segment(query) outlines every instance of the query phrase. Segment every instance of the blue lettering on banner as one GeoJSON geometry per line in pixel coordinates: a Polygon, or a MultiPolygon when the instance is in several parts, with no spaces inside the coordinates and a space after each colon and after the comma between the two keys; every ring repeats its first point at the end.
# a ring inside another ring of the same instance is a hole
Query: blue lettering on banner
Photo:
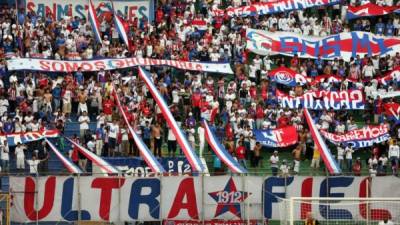
{"type": "Polygon", "coordinates": [[[264,201],[264,217],[269,219],[272,218],[272,214],[273,204],[279,202],[277,197],[282,198],[286,198],[286,194],[284,188],[284,187],[289,185],[293,182],[294,178],[292,177],[283,178],[277,177],[268,177],[264,182],[264,189],[263,187],[264,192],[263,197],[264,195],[263,203],[264,201]],[[273,187],[282,187],[283,191],[281,192],[273,192],[273,187]]]}
{"type": "MultiPolygon", "coordinates": [[[[339,57],[341,56],[340,39],[340,35],[333,35],[331,36],[326,38],[322,40],[322,57],[327,58],[332,58],[339,57]]],[[[318,56],[317,54],[316,56],[318,56]]]]}
{"type": "Polygon", "coordinates": [[[356,57],[358,52],[361,52],[366,49],[367,50],[367,54],[370,56],[372,55],[372,51],[371,44],[369,39],[369,35],[367,33],[363,33],[361,40],[357,34],[357,32],[351,32],[352,40],[352,57],[356,57]]]}
{"type": "Polygon", "coordinates": [[[302,50],[300,54],[303,55],[311,54],[317,56],[320,54],[319,51],[320,46],[320,42],[318,41],[312,41],[304,40],[303,38],[302,43],[302,50]],[[307,48],[308,46],[314,50],[314,53],[308,51],[307,48]]]}
{"type": "MultiPolygon", "coordinates": [[[[63,190],[61,203],[61,214],[64,219],[68,221],[78,221],[79,219],[78,214],[78,210],[72,210],[72,205],[74,197],[73,195],[74,189],[74,178],[70,178],[66,179],[63,186],[63,190]]],[[[91,218],[90,214],[89,212],[85,210],[81,210],[80,220],[90,220],[91,218]]]]}
{"type": "Polygon", "coordinates": [[[283,52],[294,54],[297,54],[299,51],[298,47],[299,41],[299,39],[295,37],[281,37],[280,39],[281,45],[281,49],[279,49],[283,52]]]}
{"type": "Polygon", "coordinates": [[[160,185],[160,180],[156,178],[154,179],[139,179],[135,181],[132,185],[129,203],[128,213],[130,217],[134,219],[138,219],[140,205],[143,204],[148,206],[149,214],[155,219],[159,219],[160,215],[160,201],[157,199],[160,195],[161,190],[160,185]],[[145,188],[150,189],[150,192],[147,194],[142,194],[142,190],[145,188]]]}
{"type": "MultiPolygon", "coordinates": [[[[344,193],[332,193],[331,190],[333,188],[342,187],[346,187],[350,186],[353,182],[354,178],[352,177],[330,177],[332,178],[327,178],[321,182],[320,189],[320,197],[335,197],[340,198],[344,197],[344,193]]],[[[319,206],[321,216],[327,219],[337,219],[350,220],[353,218],[351,212],[347,210],[343,209],[331,209],[330,204],[334,202],[330,201],[326,204],[327,205],[321,204],[319,206]]]]}

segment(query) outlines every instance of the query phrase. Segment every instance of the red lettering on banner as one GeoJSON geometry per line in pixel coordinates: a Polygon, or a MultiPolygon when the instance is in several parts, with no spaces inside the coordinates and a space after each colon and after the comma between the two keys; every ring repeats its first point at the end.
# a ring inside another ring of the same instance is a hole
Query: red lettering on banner
{"type": "MultiPolygon", "coordinates": [[[[303,181],[301,189],[301,197],[312,197],[313,185],[313,178],[307,178],[303,181]]],[[[312,206],[311,203],[309,200],[310,203],[305,203],[306,201],[305,201],[301,203],[301,219],[306,219],[308,212],[309,214],[312,210],[312,206]]]]}
{"type": "Polygon", "coordinates": [[[115,59],[111,60],[110,59],[110,64],[114,67],[109,69],[116,69],[123,68],[124,64],[125,63],[121,60],[115,59]]]}
{"type": "Polygon", "coordinates": [[[58,72],[64,72],[64,64],[60,62],[53,62],[52,65],[52,70],[58,72]]]}
{"type": "Polygon", "coordinates": [[[201,64],[196,64],[196,70],[202,71],[203,69],[201,64]]]}
{"type": "Polygon", "coordinates": [[[133,21],[133,18],[137,17],[136,14],[137,9],[138,11],[138,6],[131,6],[130,8],[129,6],[128,19],[129,21],[133,21]]]}
{"type": "Polygon", "coordinates": [[[159,61],[160,60],[154,59],[150,59],[150,65],[158,65],[159,61]]]}
{"type": "MultiPolygon", "coordinates": [[[[372,209],[370,205],[370,204],[365,203],[361,203],[359,206],[359,210],[361,215],[366,220],[368,216],[370,220],[377,220],[390,219],[392,218],[391,214],[388,210],[384,209],[372,209]]],[[[362,198],[367,198],[371,197],[370,190],[370,184],[371,180],[370,178],[366,178],[360,182],[359,191],[359,197],[362,198]]]]}
{"type": "Polygon", "coordinates": [[[135,58],[128,58],[126,59],[125,60],[125,65],[128,67],[132,67],[137,65],[136,60],[135,62],[135,58]]]}
{"type": "Polygon", "coordinates": [[[79,66],[78,62],[65,62],[65,69],[68,73],[69,72],[77,71],[80,66],[79,66]]]}
{"type": "Polygon", "coordinates": [[[31,177],[26,177],[25,182],[24,206],[25,213],[28,218],[33,221],[40,220],[47,216],[51,211],[53,209],[55,193],[56,177],[52,176],[46,179],[45,188],[44,192],[41,190],[36,190],[36,185],[34,179],[31,177]],[[35,206],[35,199],[36,191],[40,193],[44,193],[44,197],[43,204],[42,208],[38,211],[36,211],[35,206]]]}
{"type": "Polygon", "coordinates": [[[101,189],[101,193],[99,209],[99,214],[102,219],[107,221],[109,220],[110,208],[112,196],[112,189],[118,189],[122,187],[125,181],[125,179],[121,178],[97,178],[92,181],[92,188],[96,188],[101,189]]]}
{"type": "Polygon", "coordinates": [[[45,60],[42,61],[42,60],[39,61],[40,67],[42,70],[49,71],[50,69],[50,62],[45,60]]]}
{"type": "Polygon", "coordinates": [[[192,70],[193,68],[193,64],[190,62],[188,62],[186,63],[187,67],[188,70],[192,70]]]}
{"type": "Polygon", "coordinates": [[[179,186],[177,191],[172,205],[168,215],[168,218],[173,218],[179,215],[179,214],[182,209],[186,209],[191,219],[197,219],[199,218],[198,213],[196,197],[194,184],[193,179],[194,178],[187,178],[183,180],[182,180],[179,186]],[[185,199],[187,200],[184,204],[183,200],[185,199]]]}
{"type": "Polygon", "coordinates": [[[82,69],[82,71],[92,71],[93,69],[93,68],[92,64],[91,64],[87,62],[83,62],[80,66],[82,69]]]}
{"type": "Polygon", "coordinates": [[[95,61],[94,64],[97,70],[104,69],[105,69],[105,65],[103,61],[95,61]]]}

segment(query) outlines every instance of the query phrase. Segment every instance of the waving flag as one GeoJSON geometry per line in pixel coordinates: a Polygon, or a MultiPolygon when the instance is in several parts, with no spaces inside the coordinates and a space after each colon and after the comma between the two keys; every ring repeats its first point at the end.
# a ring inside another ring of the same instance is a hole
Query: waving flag
{"type": "Polygon", "coordinates": [[[341,170],[330,151],[326,145],[314,122],[308,110],[309,109],[304,108],[304,114],[310,130],[313,139],[319,150],[323,160],[328,170],[331,174],[337,174],[341,173],[341,170]]]}
{"type": "Polygon", "coordinates": [[[295,126],[287,126],[282,128],[264,130],[254,129],[253,132],[256,137],[256,140],[262,144],[263,145],[269,147],[277,148],[278,147],[286,147],[297,143],[298,141],[298,134],[295,126]]]}
{"type": "Polygon", "coordinates": [[[389,118],[397,120],[400,120],[400,103],[390,102],[388,103],[383,104],[383,106],[385,113],[389,118]]]}
{"type": "Polygon", "coordinates": [[[277,68],[269,72],[269,76],[270,76],[278,83],[288,86],[293,87],[297,85],[298,84],[303,85],[307,83],[307,77],[304,76],[286,67],[281,67],[277,68]]]}
{"type": "Polygon", "coordinates": [[[89,0],[88,17],[89,20],[91,24],[93,31],[95,37],[98,43],[102,44],[102,40],[100,30],[100,24],[97,17],[96,12],[96,10],[93,4],[92,0],[89,0]]]}
{"type": "Polygon", "coordinates": [[[123,40],[128,49],[130,49],[129,39],[128,37],[129,25],[124,19],[117,15],[117,13],[115,10],[113,2],[112,3],[113,14],[114,22],[115,26],[120,36],[123,40]]]}
{"type": "Polygon", "coordinates": [[[195,28],[196,28],[200,31],[206,31],[207,29],[207,22],[203,19],[195,19],[191,21],[191,25],[195,28]]]}
{"type": "Polygon", "coordinates": [[[205,132],[205,137],[208,143],[211,147],[219,159],[227,165],[230,170],[234,173],[247,173],[247,170],[241,166],[221,144],[216,137],[214,133],[210,128],[207,123],[206,120],[203,120],[203,125],[205,132]]]}
{"type": "Polygon", "coordinates": [[[380,6],[372,3],[368,3],[360,6],[349,6],[347,10],[347,20],[356,19],[361,17],[365,17],[380,16],[389,14],[399,9],[399,7],[393,6],[380,6]]]}
{"type": "Polygon", "coordinates": [[[77,174],[83,173],[82,172],[82,170],[77,166],[69,159],[62,154],[54,145],[55,144],[51,143],[47,138],[45,140],[47,144],[48,144],[50,148],[55,154],[67,169],[70,173],[77,174]]]}
{"type": "Polygon", "coordinates": [[[151,80],[151,76],[150,73],[139,66],[139,77],[144,81],[146,85],[159,107],[162,112],[167,123],[171,129],[178,142],[194,171],[199,172],[206,172],[207,168],[205,168],[200,159],[193,150],[182,131],[181,130],[178,125],[169,109],[168,105],[164,100],[161,94],[151,80]]]}
{"type": "Polygon", "coordinates": [[[4,135],[0,135],[0,140],[2,144],[6,139],[8,143],[9,147],[16,146],[18,142],[22,144],[40,140],[46,138],[54,138],[59,136],[59,131],[55,129],[53,130],[46,130],[40,131],[15,133],[4,135]]]}
{"type": "Polygon", "coordinates": [[[129,122],[124,110],[121,105],[119,97],[116,91],[115,86],[113,89],[113,95],[114,95],[117,102],[117,105],[119,110],[123,117],[125,122],[128,127],[129,131],[131,134],[141,154],[141,155],[147,164],[151,169],[154,173],[163,173],[166,171],[154,156],[145,144],[133,129],[129,123],[129,122]]]}
{"type": "Polygon", "coordinates": [[[395,67],[395,68],[387,73],[386,74],[385,76],[378,78],[378,82],[386,86],[393,82],[396,83],[399,81],[400,81],[400,67],[395,67]]]}
{"type": "Polygon", "coordinates": [[[72,143],[75,147],[77,147],[80,152],[86,157],[90,160],[91,160],[93,164],[97,165],[104,173],[111,174],[118,174],[119,171],[110,164],[94,153],[67,137],[65,138],[72,143]]]}
{"type": "Polygon", "coordinates": [[[332,75],[320,75],[315,77],[313,83],[322,83],[326,82],[333,83],[338,83],[342,81],[342,78],[340,76],[332,75]]]}

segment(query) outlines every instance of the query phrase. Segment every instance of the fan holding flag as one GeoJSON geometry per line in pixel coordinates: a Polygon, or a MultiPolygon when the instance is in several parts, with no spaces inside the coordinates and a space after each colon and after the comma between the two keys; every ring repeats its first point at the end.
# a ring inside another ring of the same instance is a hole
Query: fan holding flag
{"type": "Polygon", "coordinates": [[[114,21],[115,28],[117,29],[117,33],[118,32],[120,37],[124,42],[127,47],[128,51],[129,50],[131,46],[129,42],[128,31],[129,33],[129,24],[123,18],[119,16],[115,10],[113,1],[111,0],[112,5],[112,9],[114,21]]]}

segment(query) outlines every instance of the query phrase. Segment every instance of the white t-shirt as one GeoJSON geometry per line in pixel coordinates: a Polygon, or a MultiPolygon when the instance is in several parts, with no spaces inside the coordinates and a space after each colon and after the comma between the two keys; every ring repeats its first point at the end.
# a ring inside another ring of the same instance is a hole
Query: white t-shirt
{"type": "Polygon", "coordinates": [[[23,159],[25,157],[24,152],[24,151],[26,147],[22,146],[18,147],[18,145],[15,149],[15,153],[17,158],[23,159]]]}
{"type": "Polygon", "coordinates": [[[40,164],[40,160],[36,160],[38,159],[34,160],[27,160],[27,164],[29,165],[29,169],[30,173],[37,173],[38,171],[38,165],[40,164]]]}
{"type": "Polygon", "coordinates": [[[275,167],[278,168],[279,156],[275,156],[273,154],[270,158],[271,167],[275,167]]]}
{"type": "Polygon", "coordinates": [[[389,159],[391,157],[395,157],[399,158],[400,150],[400,149],[398,145],[390,145],[389,147],[389,151],[388,155],[389,159]]]}
{"type": "Polygon", "coordinates": [[[340,159],[343,160],[344,158],[344,149],[342,147],[338,147],[337,150],[337,159],[340,160],[340,159]]]}
{"type": "Polygon", "coordinates": [[[112,123],[110,123],[109,126],[110,130],[109,128],[109,137],[112,138],[117,139],[117,135],[119,131],[119,126],[112,123]]]}
{"type": "Polygon", "coordinates": [[[8,145],[6,146],[2,145],[0,148],[1,149],[0,154],[1,154],[0,156],[1,160],[9,160],[9,149],[8,145]]]}
{"type": "Polygon", "coordinates": [[[80,128],[81,130],[85,130],[89,129],[89,123],[87,122],[90,122],[90,118],[87,116],[81,115],[78,120],[78,121],[80,124],[80,128]]]}
{"type": "Polygon", "coordinates": [[[346,155],[346,159],[352,159],[352,153],[355,151],[350,147],[346,147],[345,151],[346,155]]]}

